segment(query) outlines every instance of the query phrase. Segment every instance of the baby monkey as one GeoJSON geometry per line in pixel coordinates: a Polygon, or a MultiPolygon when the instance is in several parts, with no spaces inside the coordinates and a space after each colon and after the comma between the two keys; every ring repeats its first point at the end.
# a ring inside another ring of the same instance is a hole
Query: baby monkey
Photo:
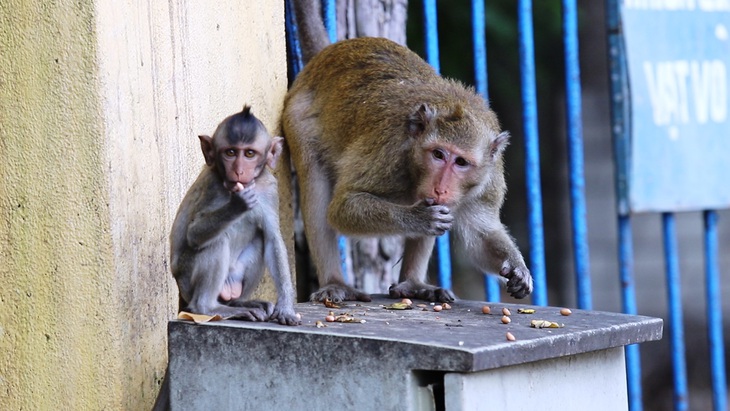
{"type": "Polygon", "coordinates": [[[172,273],[177,282],[180,296],[180,309],[202,314],[222,316],[251,321],[264,321],[275,320],[281,324],[296,325],[299,321],[294,311],[294,293],[286,249],[281,235],[279,223],[277,180],[267,167],[274,169],[281,152],[283,141],[281,137],[271,137],[261,122],[252,114],[250,106],[245,106],[241,112],[228,117],[221,122],[212,137],[199,135],[206,166],[185,196],[178,210],[170,236],[172,273]],[[248,300],[262,276],[265,264],[273,277],[278,295],[276,305],[266,301],[248,300]]]}
{"type": "MultiPolygon", "coordinates": [[[[249,106],[245,106],[241,112],[228,117],[220,123],[212,137],[200,135],[200,142],[206,165],[185,196],[178,210],[170,236],[172,273],[178,284],[180,300],[179,309],[202,314],[253,321],[266,321],[273,320],[286,325],[296,325],[300,323],[294,311],[294,293],[286,249],[280,232],[278,208],[278,192],[276,179],[267,167],[274,168],[281,153],[283,142],[281,137],[271,137],[261,122],[252,114],[249,106]],[[263,275],[264,261],[274,279],[278,295],[276,306],[266,301],[247,300],[263,275]]],[[[169,410],[170,392],[169,379],[166,371],[153,411],[169,410]]]]}

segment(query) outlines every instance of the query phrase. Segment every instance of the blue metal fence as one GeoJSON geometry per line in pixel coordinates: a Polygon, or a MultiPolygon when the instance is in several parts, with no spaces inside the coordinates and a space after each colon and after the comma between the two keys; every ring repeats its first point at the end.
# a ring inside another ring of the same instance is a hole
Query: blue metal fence
{"type": "MultiPolygon", "coordinates": [[[[637,314],[636,294],[634,276],[631,213],[628,201],[628,165],[631,141],[629,87],[625,46],[622,36],[619,0],[606,0],[606,19],[610,77],[612,134],[616,177],[619,275],[623,313],[637,314]]],[[[575,0],[562,0],[562,18],[565,71],[567,128],[572,237],[578,308],[591,309],[592,303],[583,166],[582,106],[578,45],[578,12],[575,0]]],[[[532,10],[532,0],[518,0],[517,6],[523,129],[524,133],[530,251],[529,261],[535,284],[533,304],[548,305],[547,294],[542,206],[532,10]]],[[[703,212],[705,231],[705,247],[706,297],[714,411],[727,410],[727,398],[720,290],[717,235],[717,213],[712,210],[703,212]]],[[[689,407],[680,285],[679,258],[673,213],[662,213],[662,220],[669,307],[669,328],[674,372],[675,410],[685,410],[689,407]]],[[[477,92],[488,99],[487,75],[486,17],[484,0],[471,0],[475,85],[477,92]]],[[[426,59],[436,70],[440,71],[436,0],[423,0],[426,59]]],[[[633,411],[642,410],[641,366],[638,345],[626,346],[627,381],[629,396],[629,408],[633,411]]],[[[437,240],[440,286],[451,288],[451,266],[448,234],[437,240]]],[[[293,71],[297,73],[301,67],[295,23],[291,19],[291,0],[286,0],[288,38],[293,71]]],[[[326,24],[332,40],[336,40],[336,22],[334,0],[323,0],[326,24]]],[[[499,283],[491,276],[484,276],[487,301],[499,301],[499,283]]]]}

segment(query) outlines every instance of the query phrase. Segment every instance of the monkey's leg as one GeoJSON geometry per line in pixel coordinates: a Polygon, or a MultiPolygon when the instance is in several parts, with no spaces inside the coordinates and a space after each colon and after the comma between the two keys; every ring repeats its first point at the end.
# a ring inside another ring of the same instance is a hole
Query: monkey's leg
{"type": "Polygon", "coordinates": [[[338,302],[348,300],[371,301],[369,295],[345,284],[342,276],[337,239],[337,234],[327,221],[327,210],[331,197],[331,186],[327,176],[319,164],[309,164],[298,169],[301,198],[301,204],[306,236],[315,266],[317,271],[320,289],[310,296],[311,301],[323,301],[327,299],[338,302]]]}
{"type": "Polygon", "coordinates": [[[227,284],[231,284],[232,288],[240,287],[240,292],[238,296],[225,304],[237,308],[236,312],[228,318],[249,321],[267,321],[270,319],[274,309],[274,304],[268,301],[254,300],[248,300],[259,283],[263,275],[264,270],[263,257],[263,240],[260,235],[258,238],[254,238],[238,255],[234,263],[230,266],[224,289],[227,284]]]}
{"type": "MultiPolygon", "coordinates": [[[[313,145],[316,138],[311,135],[313,130],[317,130],[318,126],[310,124],[312,120],[303,115],[295,121],[288,121],[287,136],[297,135],[291,138],[291,152],[297,171],[301,196],[302,218],[304,222],[304,229],[317,273],[320,289],[312,294],[309,298],[313,301],[323,301],[328,299],[334,301],[356,300],[363,301],[370,301],[369,295],[345,284],[340,263],[340,255],[337,246],[337,232],[332,228],[327,220],[327,208],[332,198],[332,185],[329,177],[317,160],[318,156],[307,147],[313,145]],[[297,141],[306,143],[299,146],[297,141]]],[[[292,107],[299,104],[292,102],[292,107]]]]}
{"type": "Polygon", "coordinates": [[[190,262],[191,279],[188,285],[178,280],[178,285],[182,295],[190,297],[185,310],[199,314],[212,315],[220,315],[224,317],[238,316],[253,321],[267,321],[272,309],[268,311],[260,309],[254,310],[250,307],[239,307],[221,304],[218,299],[229,274],[230,256],[229,246],[226,242],[222,241],[217,244],[200,251],[194,260],[190,262]],[[184,290],[182,286],[188,286],[184,290]]]}
{"type": "Polygon", "coordinates": [[[390,286],[389,293],[392,298],[416,298],[430,301],[451,302],[455,300],[455,296],[450,290],[427,284],[425,281],[428,263],[435,241],[435,237],[430,237],[407,238],[405,244],[401,274],[401,284],[390,286]]]}

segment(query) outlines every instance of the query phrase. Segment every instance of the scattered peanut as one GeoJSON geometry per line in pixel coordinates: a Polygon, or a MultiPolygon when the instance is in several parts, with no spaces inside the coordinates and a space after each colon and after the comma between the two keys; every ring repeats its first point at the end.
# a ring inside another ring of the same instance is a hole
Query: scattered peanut
{"type": "Polygon", "coordinates": [[[491,310],[489,306],[486,305],[482,307],[482,313],[485,314],[490,314],[491,310]]]}
{"type": "Polygon", "coordinates": [[[450,304],[446,303],[443,303],[442,305],[443,309],[447,310],[451,309],[451,308],[450,304]]]}
{"type": "Polygon", "coordinates": [[[506,334],[506,339],[509,341],[515,341],[516,339],[512,333],[508,332],[506,334]]]}
{"type": "Polygon", "coordinates": [[[433,309],[435,312],[439,312],[442,311],[443,307],[442,305],[435,305],[433,308],[433,309]]]}
{"type": "Polygon", "coordinates": [[[512,315],[511,314],[511,313],[509,309],[505,307],[505,308],[502,309],[502,311],[503,315],[508,316],[512,315]]]}
{"type": "Polygon", "coordinates": [[[335,320],[335,319],[334,315],[327,315],[325,318],[326,321],[329,322],[334,322],[335,320]]]}
{"type": "Polygon", "coordinates": [[[507,316],[506,315],[502,317],[501,320],[503,324],[509,324],[511,321],[511,319],[507,316]]]}
{"type": "Polygon", "coordinates": [[[296,313],[296,316],[297,320],[301,320],[302,318],[302,314],[300,313],[296,313]]]}
{"type": "Polygon", "coordinates": [[[566,316],[568,316],[572,314],[572,312],[571,310],[567,308],[564,308],[560,310],[561,315],[566,316]]]}
{"type": "Polygon", "coordinates": [[[411,300],[407,298],[404,298],[400,301],[403,303],[408,305],[412,305],[412,303],[413,305],[412,300],[411,300]]]}
{"type": "Polygon", "coordinates": [[[316,321],[315,324],[317,328],[322,328],[327,326],[325,325],[320,321],[316,321]]]}

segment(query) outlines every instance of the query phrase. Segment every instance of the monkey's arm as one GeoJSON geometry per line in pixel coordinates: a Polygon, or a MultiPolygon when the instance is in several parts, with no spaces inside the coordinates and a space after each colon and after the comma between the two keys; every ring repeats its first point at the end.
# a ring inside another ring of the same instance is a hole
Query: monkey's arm
{"type": "Polygon", "coordinates": [[[533,288],[533,281],[530,273],[519,250],[505,228],[495,216],[482,213],[465,218],[454,231],[458,240],[464,244],[466,254],[474,265],[482,271],[496,273],[508,279],[506,286],[508,293],[516,298],[523,298],[531,293],[533,288]]]}
{"type": "MultiPolygon", "coordinates": [[[[219,197],[230,196],[229,200],[221,206],[216,208],[209,206],[194,214],[188,226],[186,234],[188,245],[195,248],[203,247],[210,241],[216,238],[234,221],[243,213],[251,209],[257,200],[253,189],[246,189],[239,193],[235,193],[229,194],[226,192],[219,194],[219,197]]],[[[216,204],[221,202],[210,202],[216,204]]]]}
{"type": "Polygon", "coordinates": [[[328,220],[330,224],[344,234],[349,235],[375,236],[382,235],[404,235],[408,237],[433,236],[441,235],[450,229],[453,219],[449,208],[443,205],[430,205],[423,201],[410,205],[399,204],[391,201],[384,197],[365,192],[349,191],[336,188],[334,197],[328,209],[328,220]]]}

